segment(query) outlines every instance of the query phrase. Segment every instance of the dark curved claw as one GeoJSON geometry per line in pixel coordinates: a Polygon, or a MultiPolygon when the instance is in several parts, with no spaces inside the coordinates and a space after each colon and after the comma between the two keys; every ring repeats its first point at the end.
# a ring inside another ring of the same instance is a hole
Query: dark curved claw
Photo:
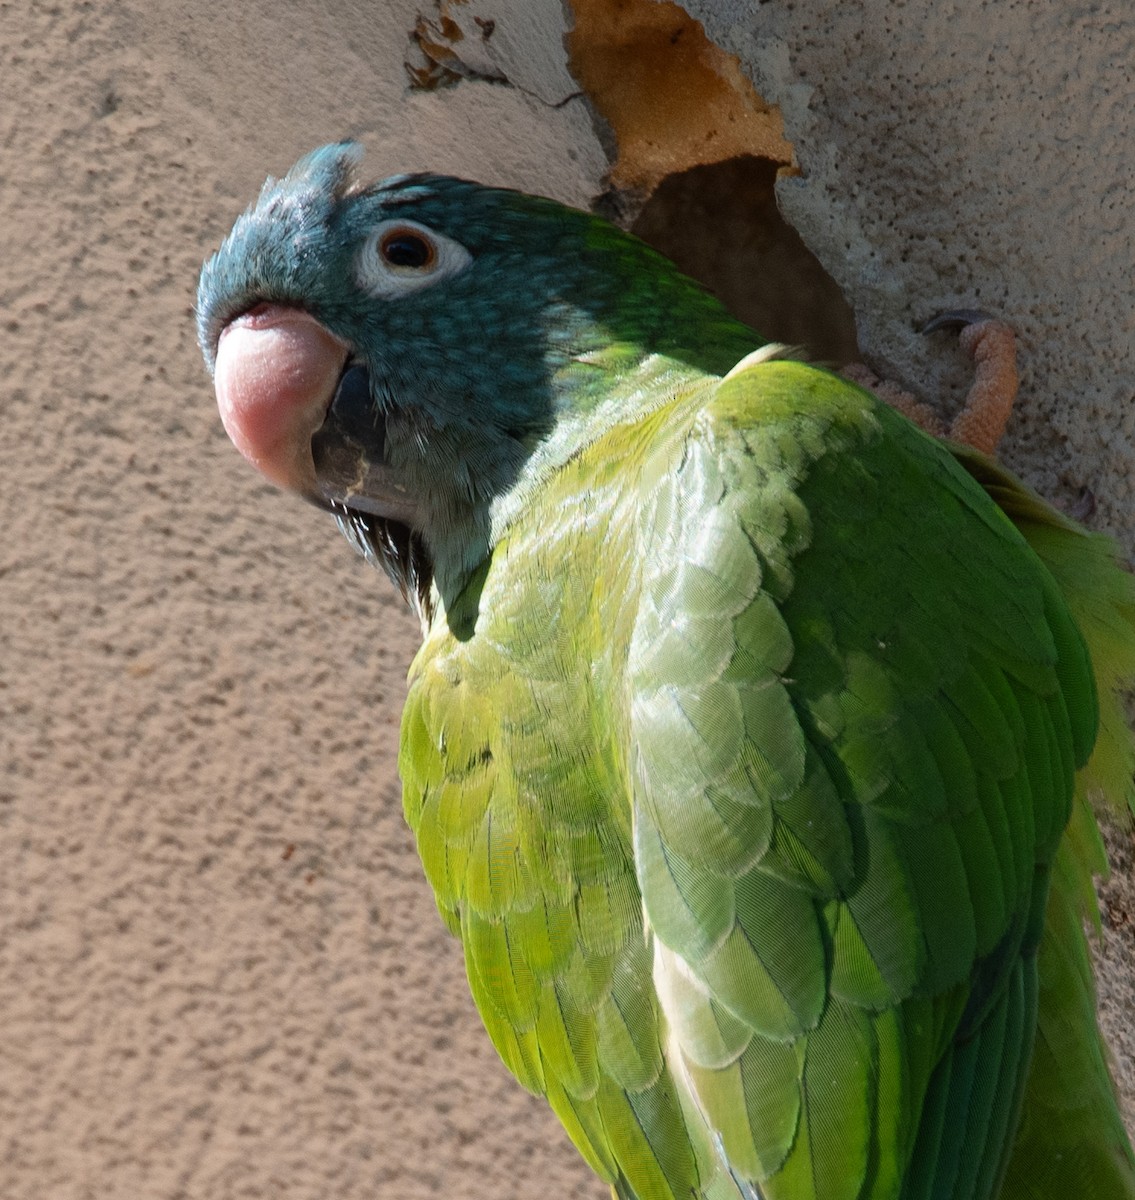
{"type": "Polygon", "coordinates": [[[1096,498],[1092,490],[1087,485],[1080,488],[1076,499],[1067,508],[1067,515],[1080,522],[1085,522],[1095,513],[1097,505],[1096,498]]]}
{"type": "Polygon", "coordinates": [[[940,313],[924,325],[920,332],[925,335],[943,330],[958,331],[968,326],[995,319],[993,315],[979,309],[956,309],[940,313]]]}

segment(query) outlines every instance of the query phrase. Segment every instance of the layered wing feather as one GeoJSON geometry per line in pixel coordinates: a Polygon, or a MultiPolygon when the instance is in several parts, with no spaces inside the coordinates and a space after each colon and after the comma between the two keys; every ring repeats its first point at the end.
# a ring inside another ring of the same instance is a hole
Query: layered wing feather
{"type": "Polygon", "coordinates": [[[1098,928],[1100,916],[1092,877],[1106,874],[1108,865],[1095,811],[1128,826],[1134,802],[1135,746],[1124,702],[1135,685],[1135,578],[1117,562],[1114,543],[1069,521],[992,460],[966,447],[952,448],[959,461],[1005,511],[1053,575],[1085,639],[1091,657],[1100,697],[1100,729],[1090,761],[1078,775],[1072,818],[1058,849],[1039,958],[1039,1011],[1037,1039],[1023,1103],[1023,1114],[1000,1200],[1043,1200],[1052,1195],[1075,1195],[1091,1200],[1135,1198],[1135,1157],[1121,1118],[1109,1069],[1109,1053],[1096,1024],[1096,996],[1085,926],[1098,928]]]}
{"type": "Polygon", "coordinates": [[[473,997],[500,1055],[523,1084],[547,1098],[591,1166],[623,1196],[671,1200],[705,1194],[679,1091],[664,1061],[662,1027],[633,861],[622,674],[633,616],[634,525],[623,467],[634,469],[634,447],[612,446],[567,465],[558,476],[555,495],[497,546],[491,563],[433,628],[416,660],[404,718],[401,759],[405,809],[444,919],[462,938],[473,997]]]}
{"type": "Polygon", "coordinates": [[[472,992],[500,1055],[528,1088],[546,1095],[590,1165],[626,1200],[842,1200],[992,1198],[1005,1167],[1037,1026],[1037,954],[1052,863],[1071,806],[1072,778],[1095,737],[1096,703],[1084,647],[1051,575],[995,503],[945,449],[847,383],[797,363],[763,363],[683,396],[602,438],[558,472],[538,506],[519,518],[457,604],[435,622],[413,670],[401,752],[406,811],[444,919],[463,940],[472,992]]]}
{"type": "Polygon", "coordinates": [[[671,1061],[734,1172],[771,1200],[990,1197],[1004,1168],[1036,1024],[1036,959],[1052,858],[1069,813],[1074,776],[1096,736],[1094,688],[1083,644],[1051,577],[1009,521],[942,447],[853,387],[799,363],[766,362],[733,374],[683,432],[659,446],[642,471],[644,579],[629,661],[635,855],[649,926],[660,945],[654,973],[671,1031],[671,1061]]]}

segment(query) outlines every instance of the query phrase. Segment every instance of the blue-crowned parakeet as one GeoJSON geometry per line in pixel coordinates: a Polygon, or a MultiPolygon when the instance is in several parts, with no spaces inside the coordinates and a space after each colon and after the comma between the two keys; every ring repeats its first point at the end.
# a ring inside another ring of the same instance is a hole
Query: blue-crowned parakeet
{"type": "Polygon", "coordinates": [[[547,1098],[582,1154],[618,1197],[642,1200],[964,1200],[1135,1197],[1135,1172],[1098,1033],[1084,919],[1092,910],[1091,874],[1106,866],[1089,798],[1129,799],[1131,748],[1116,691],[1135,675],[1135,598],[1107,542],[1064,519],[983,454],[932,437],[863,389],[763,342],[657,253],[598,218],[549,201],[441,176],[410,175],[363,187],[352,175],[360,151],[349,143],[321,148],[265,189],[202,271],[198,332],[230,436],[267,476],[332,512],[355,547],[391,574],[421,613],[425,641],[412,666],[400,754],[405,810],[444,921],[462,941],[475,1002],[500,1055],[524,1085],[547,1098]]]}

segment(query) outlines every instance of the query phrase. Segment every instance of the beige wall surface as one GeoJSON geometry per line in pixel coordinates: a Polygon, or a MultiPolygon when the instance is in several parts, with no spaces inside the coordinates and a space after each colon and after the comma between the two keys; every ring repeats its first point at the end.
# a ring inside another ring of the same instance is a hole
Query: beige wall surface
{"type": "MultiPolygon", "coordinates": [[[[355,559],[324,517],[261,483],[226,443],[193,339],[192,306],[198,267],[267,175],[323,140],[360,136],[374,175],[419,168],[457,172],[585,204],[602,189],[610,139],[563,75],[559,0],[499,3],[498,79],[408,93],[405,63],[424,0],[204,0],[0,1],[0,528],[0,1199],[11,1200],[480,1197],[603,1196],[549,1113],[509,1079],[477,1024],[456,944],[443,933],[401,817],[395,765],[398,714],[417,628],[389,587],[355,559]]],[[[846,126],[907,102],[904,121],[929,121],[926,104],[909,108],[920,81],[887,78],[867,17],[859,31],[831,25],[829,43],[795,39],[786,12],[815,30],[839,7],[818,2],[690,5],[722,43],[743,55],[768,100],[781,104],[805,174],[785,205],[866,319],[865,345],[908,383],[961,384],[908,336],[909,314],[980,298],[1023,325],[1027,400],[1009,457],[1042,486],[1067,471],[1097,492],[1099,524],[1131,537],[1132,391],[1131,152],[1060,94],[1047,96],[1044,153],[1075,181],[1033,167],[1045,155],[1012,148],[999,95],[978,89],[972,102],[1000,134],[973,152],[1011,151],[994,193],[1011,213],[992,240],[984,214],[961,203],[984,161],[960,167],[974,124],[928,125],[905,176],[861,150],[845,160],[832,147],[834,113],[846,126]],[[933,234],[894,216],[915,195],[933,234]],[[948,201],[933,199],[938,161],[958,182],[948,201]],[[876,217],[868,177],[885,182],[886,205],[876,217]],[[911,247],[931,237],[936,250],[924,261],[911,247]]],[[[1105,27],[1101,2],[1093,35],[1067,48],[1076,105],[1133,110],[1131,77],[1111,65],[1122,35],[1105,27]]],[[[909,8],[874,2],[854,8],[906,10],[896,25],[909,62],[942,57],[909,8]]],[[[1114,886],[1108,945],[1118,954],[1133,943],[1122,874],[1114,886]]],[[[1058,77],[1021,51],[1018,89],[1058,77]]],[[[1126,970],[1109,965],[1106,986],[1123,1027],[1126,970]]],[[[1011,48],[1038,6],[1025,4],[997,36],[1011,48]]],[[[945,78],[931,108],[955,111],[962,93],[945,78]]],[[[977,33],[955,52],[973,62],[985,49],[977,33]]]]}

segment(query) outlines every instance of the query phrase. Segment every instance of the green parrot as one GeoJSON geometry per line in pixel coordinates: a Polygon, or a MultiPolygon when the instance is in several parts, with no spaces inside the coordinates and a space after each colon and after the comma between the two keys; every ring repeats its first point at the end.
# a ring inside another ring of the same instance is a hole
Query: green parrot
{"type": "Polygon", "coordinates": [[[472,995],[497,1051],[523,1085],[546,1098],[584,1158],[621,1200],[987,1200],[1135,1198],[1135,1167],[1097,1026],[1085,920],[1099,920],[1091,879],[1107,865],[1091,804],[1129,805],[1133,756],[1121,695],[1135,677],[1135,591],[1108,541],[1065,519],[984,454],[930,436],[864,389],[767,344],[655,251],[596,217],[545,200],[442,176],[404,175],[365,187],[354,178],[361,150],[350,142],[318,149],[265,189],[201,272],[198,332],[229,436],[267,477],[329,510],[356,549],[391,575],[421,616],[424,642],[411,667],[399,758],[406,814],[444,922],[462,941],[472,995]]]}

